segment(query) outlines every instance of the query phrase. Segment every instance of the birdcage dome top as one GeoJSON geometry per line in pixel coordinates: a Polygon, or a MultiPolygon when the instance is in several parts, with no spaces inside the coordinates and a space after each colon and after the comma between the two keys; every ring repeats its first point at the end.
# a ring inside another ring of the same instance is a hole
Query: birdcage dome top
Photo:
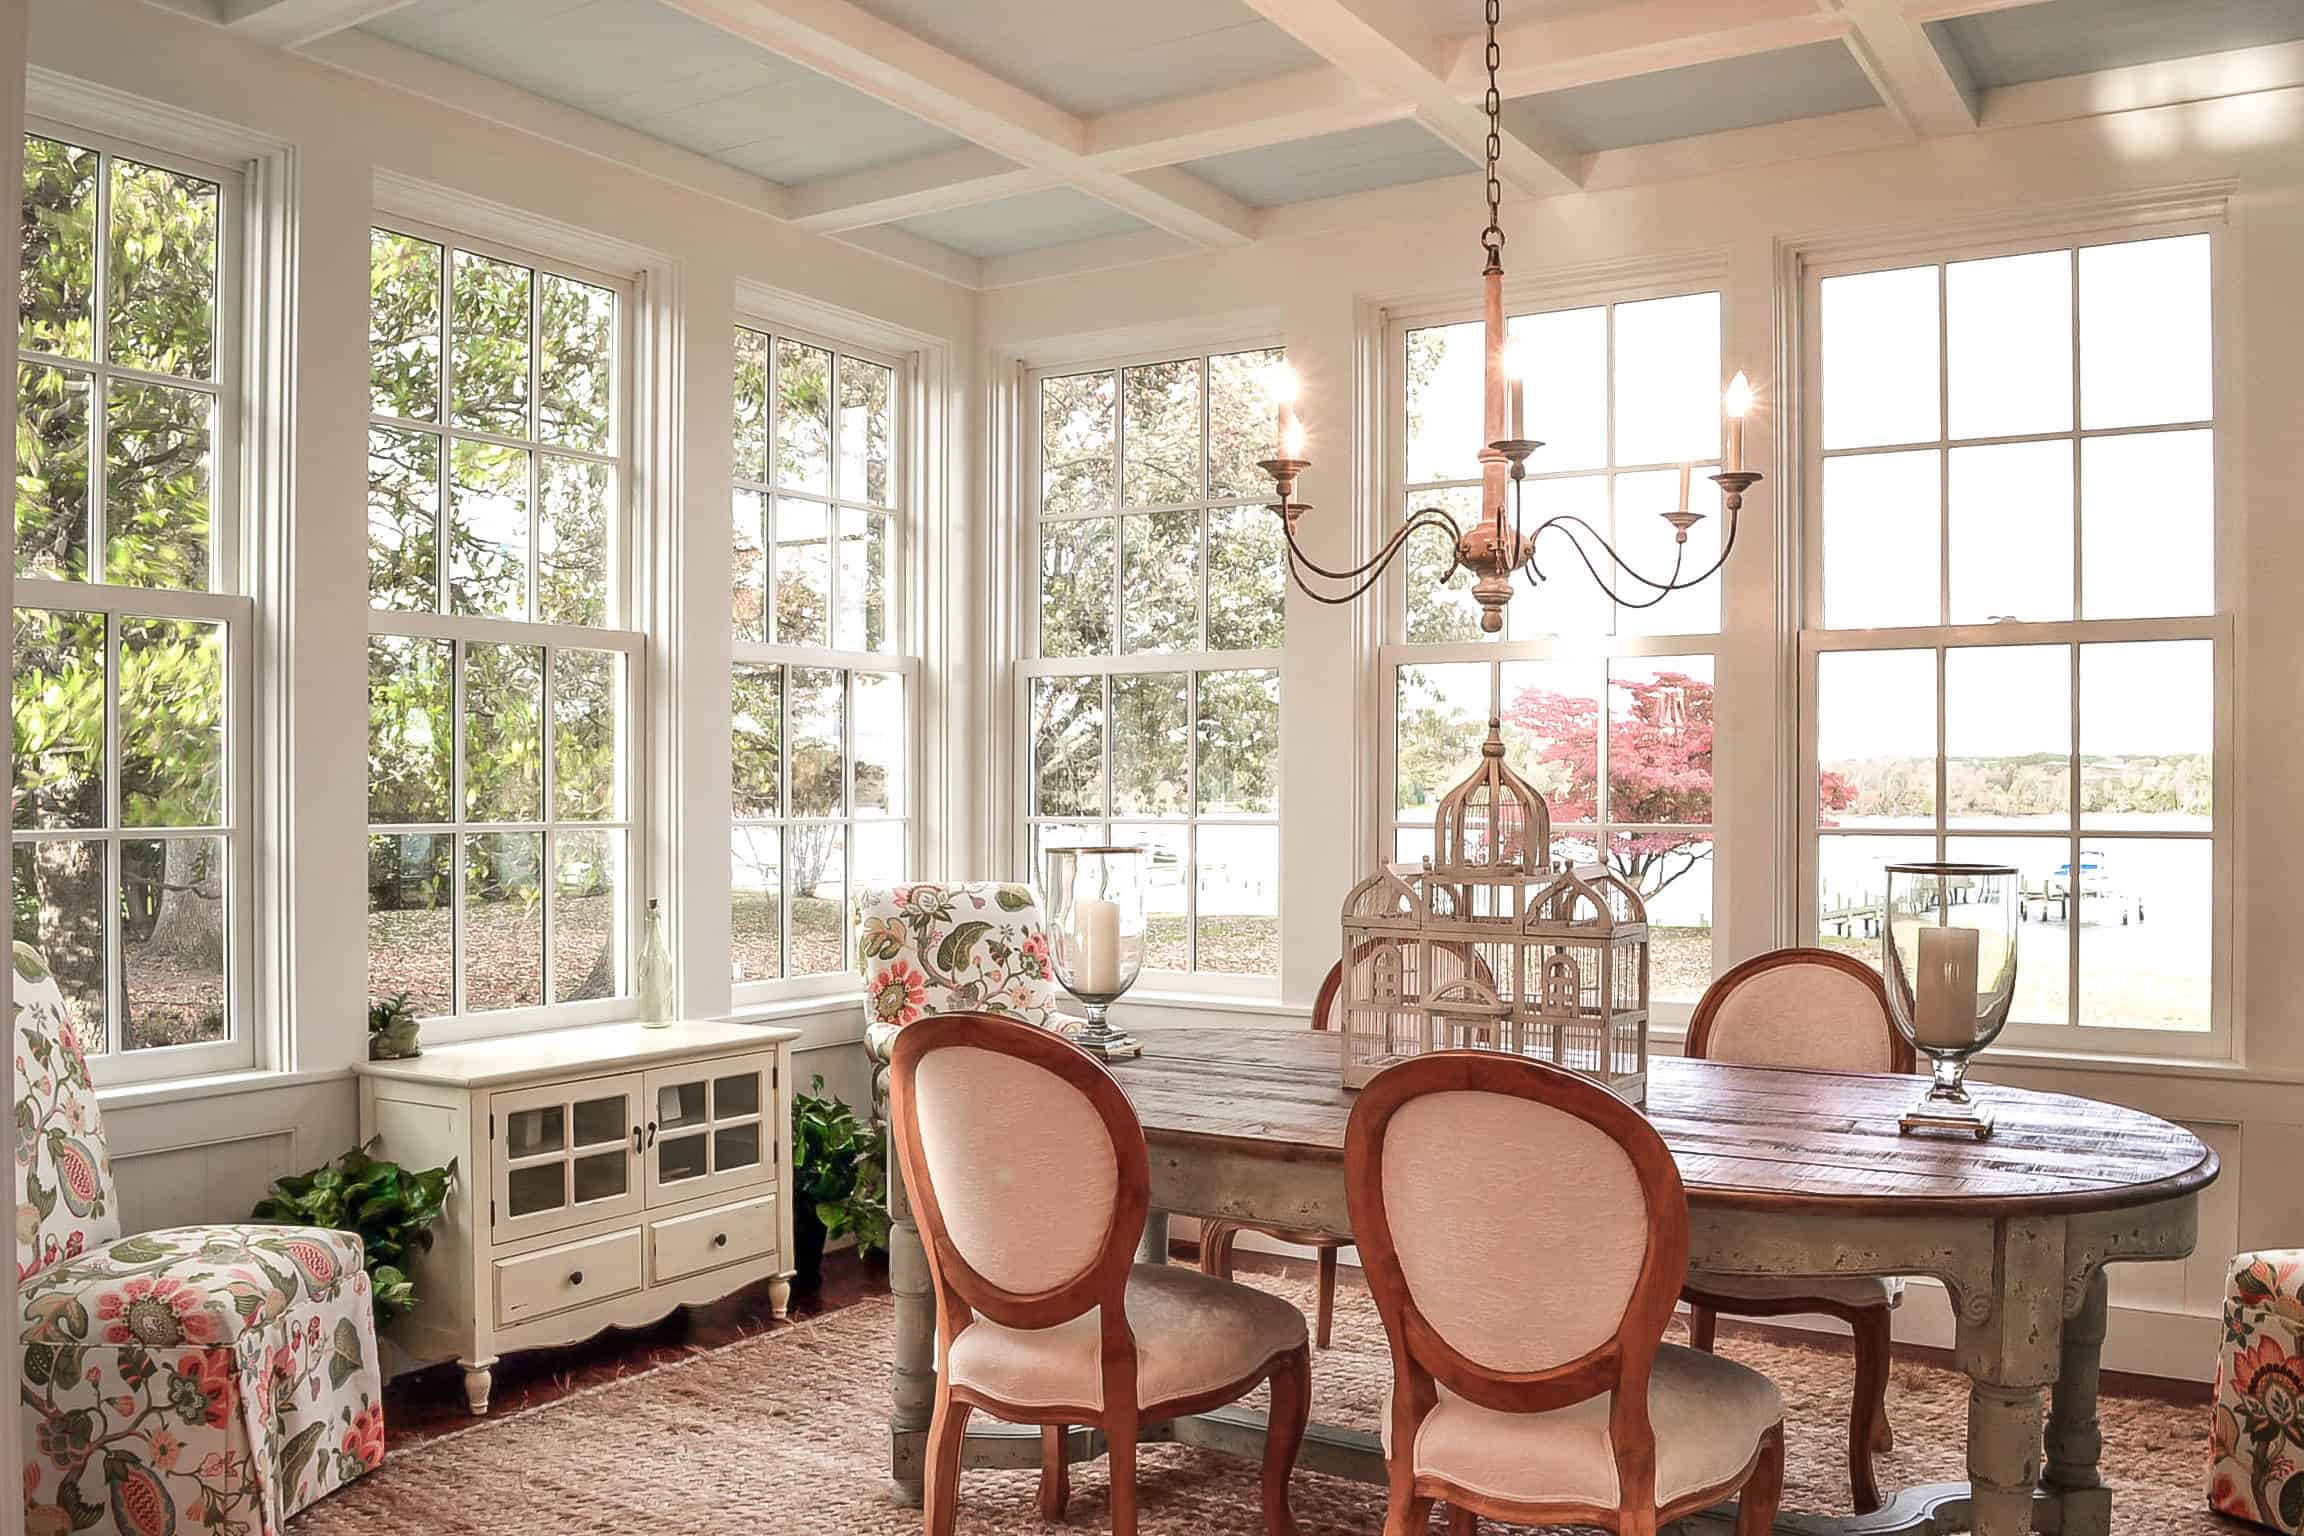
{"type": "Polygon", "coordinates": [[[1506,763],[1500,718],[1492,716],[1475,770],[1443,796],[1437,813],[1435,870],[1475,878],[1539,874],[1551,865],[1549,815],[1544,799],[1506,763]]]}

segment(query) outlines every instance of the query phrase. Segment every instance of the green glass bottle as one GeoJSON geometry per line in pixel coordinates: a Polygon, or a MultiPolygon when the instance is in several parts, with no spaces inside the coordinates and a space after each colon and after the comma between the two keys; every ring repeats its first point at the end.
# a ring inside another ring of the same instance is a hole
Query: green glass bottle
{"type": "Polygon", "coordinates": [[[645,913],[638,965],[637,988],[641,1024],[649,1028],[667,1028],[675,1021],[671,964],[658,900],[650,899],[645,913]]]}

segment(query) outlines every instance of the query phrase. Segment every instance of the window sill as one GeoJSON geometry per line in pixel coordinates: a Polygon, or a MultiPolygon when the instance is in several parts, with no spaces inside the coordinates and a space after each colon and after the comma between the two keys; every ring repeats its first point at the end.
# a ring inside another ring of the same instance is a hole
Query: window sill
{"type": "Polygon", "coordinates": [[[756,1025],[780,1025],[800,1029],[801,1037],[794,1045],[795,1052],[860,1043],[864,1035],[864,995],[860,987],[811,995],[737,1005],[721,1016],[732,1023],[756,1025]]]}
{"type": "MultiPolygon", "coordinates": [[[[1180,989],[1155,990],[1133,989],[1113,1006],[1115,1013],[1124,1015],[1141,1009],[1274,1017],[1308,1022],[1312,1011],[1310,1003],[1288,1003],[1277,996],[1180,989]]],[[[1060,1004],[1071,1002],[1060,995],[1060,1004]]]]}
{"type": "Polygon", "coordinates": [[[326,1082],[351,1081],[353,1074],[348,1070],[289,1071],[252,1069],[206,1075],[97,1087],[98,1108],[106,1112],[269,1091],[326,1082]]]}

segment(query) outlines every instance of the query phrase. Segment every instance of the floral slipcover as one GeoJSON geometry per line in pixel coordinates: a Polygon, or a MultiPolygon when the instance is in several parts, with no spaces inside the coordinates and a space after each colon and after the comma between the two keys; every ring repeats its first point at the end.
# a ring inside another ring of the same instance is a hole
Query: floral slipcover
{"type": "Polygon", "coordinates": [[[15,1154],[18,1240],[28,1259],[19,1274],[25,1517],[28,1536],[90,1531],[140,1536],[216,1531],[232,1536],[278,1536],[288,1516],[382,1462],[384,1426],[371,1301],[358,1236],[309,1228],[258,1225],[181,1228],[119,1238],[115,1195],[88,1067],[56,984],[35,951],[15,946],[15,1154]]]}
{"type": "Polygon", "coordinates": [[[2292,1535],[2304,1529],[2304,1250],[2243,1254],[2233,1262],[2225,1302],[2213,1411],[2208,1501],[2216,1512],[2256,1522],[2292,1535]]]}
{"type": "Polygon", "coordinates": [[[1057,1027],[1066,1022],[1054,1009],[1055,986],[1039,899],[1021,884],[988,883],[918,884],[859,889],[856,899],[859,965],[864,977],[869,1023],[900,1027],[926,1015],[955,1011],[984,1011],[1017,1018],[1038,1027],[1057,1027]]]}

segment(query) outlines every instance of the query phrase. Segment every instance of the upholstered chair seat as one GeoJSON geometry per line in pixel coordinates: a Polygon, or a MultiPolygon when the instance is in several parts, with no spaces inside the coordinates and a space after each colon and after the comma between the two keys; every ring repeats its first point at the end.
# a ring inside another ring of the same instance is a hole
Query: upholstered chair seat
{"type": "Polygon", "coordinates": [[[1901,1303],[1905,1282],[1899,1277],[1855,1276],[1766,1276],[1734,1275],[1691,1269],[1685,1288],[1718,1298],[1741,1301],[1809,1301],[1854,1308],[1893,1308],[1901,1303]]]}
{"type": "Polygon", "coordinates": [[[15,945],[16,1199],[24,1509],[28,1531],[104,1536],[207,1530],[279,1536],[290,1517],[383,1461],[384,1420],[372,1301],[360,1237],[350,1232],[248,1224],[169,1228],[121,1237],[119,1206],[95,1091],[72,1012],[41,956],[15,945]]]}
{"type": "MultiPolygon", "coordinates": [[[[1137,1263],[1128,1278],[1125,1310],[1137,1353],[1137,1395],[1146,1402],[1189,1399],[1216,1392],[1288,1352],[1306,1348],[1308,1336],[1303,1314],[1278,1297],[1179,1268],[1137,1263]]],[[[1039,1408],[1103,1408],[1100,1309],[1093,1309],[1065,1323],[1045,1329],[1014,1329],[980,1317],[954,1339],[944,1367],[954,1385],[1007,1402],[1039,1408]]]]}
{"type": "MultiPolygon", "coordinates": [[[[1412,1465],[1415,1477],[1446,1482],[1503,1503],[1531,1504],[1551,1499],[1614,1509],[1622,1497],[1609,1421],[1613,1398],[1605,1394],[1547,1412],[1529,1414],[1493,1412],[1442,1388],[1417,1434],[1412,1465]]],[[[1754,1447],[1784,1415],[1777,1386],[1757,1372],[1704,1352],[1662,1345],[1650,1375],[1648,1411],[1655,1438],[1655,1499],[1665,1505],[1736,1480],[1752,1460],[1754,1447]]],[[[1394,1454],[1390,1441],[1391,1405],[1387,1391],[1380,1417],[1387,1456],[1394,1454]]]]}
{"type": "MultiPolygon", "coordinates": [[[[1728,1064],[1849,1073],[1911,1073],[1914,1051],[1892,1024],[1880,975],[1856,956],[1822,949],[1786,948],[1753,957],[1728,970],[1708,988],[1691,1016],[1687,1055],[1728,1064]]],[[[1892,1353],[1890,1315],[1904,1297],[1901,1279],[1869,1276],[1748,1276],[1691,1271],[1682,1293],[1690,1309],[1690,1342],[1700,1350],[1713,1348],[1719,1313],[1780,1317],[1818,1312],[1846,1323],[1852,1331],[1857,1377],[1848,1428],[1847,1456],[1852,1500],[1857,1513],[1870,1513],[1881,1505],[1873,1454],[1894,1448],[1885,1401],[1892,1353]]]]}

